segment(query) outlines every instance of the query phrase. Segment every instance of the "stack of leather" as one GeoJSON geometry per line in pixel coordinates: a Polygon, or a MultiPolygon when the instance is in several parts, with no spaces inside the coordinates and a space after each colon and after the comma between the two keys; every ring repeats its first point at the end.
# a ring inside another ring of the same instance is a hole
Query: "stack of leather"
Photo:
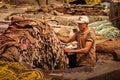
{"type": "Polygon", "coordinates": [[[95,16],[102,15],[100,16],[104,16],[108,15],[104,12],[103,11],[105,8],[103,6],[99,5],[80,5],[72,4],[74,5],[71,5],[67,6],[69,5],[64,5],[64,12],[63,10],[64,14],[78,15],[95,15],[93,16],[97,15],[95,16]]]}
{"type": "Polygon", "coordinates": [[[6,31],[1,35],[0,36],[0,60],[16,62],[20,62],[28,65],[35,68],[39,68],[47,70],[59,69],[63,69],[67,67],[67,63],[68,63],[66,55],[64,54],[64,50],[63,50],[61,45],[60,42],[55,34],[53,29],[47,23],[42,20],[33,18],[25,18],[17,16],[13,16],[12,18],[11,16],[11,23],[6,31]]]}

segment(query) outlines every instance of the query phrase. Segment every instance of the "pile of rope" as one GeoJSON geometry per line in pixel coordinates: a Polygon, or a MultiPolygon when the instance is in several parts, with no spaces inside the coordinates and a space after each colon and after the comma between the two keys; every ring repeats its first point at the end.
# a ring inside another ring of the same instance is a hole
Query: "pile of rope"
{"type": "Polygon", "coordinates": [[[43,80],[44,78],[44,73],[42,71],[38,70],[33,70],[35,71],[31,70],[26,70],[25,66],[18,62],[14,62],[0,61],[0,80],[43,80]]]}

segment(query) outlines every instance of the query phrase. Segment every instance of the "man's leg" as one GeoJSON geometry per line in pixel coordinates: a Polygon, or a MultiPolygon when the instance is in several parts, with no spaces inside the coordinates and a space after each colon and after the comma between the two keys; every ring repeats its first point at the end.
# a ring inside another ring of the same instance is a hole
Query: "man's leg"
{"type": "Polygon", "coordinates": [[[70,54],[72,55],[68,55],[69,61],[69,67],[72,68],[76,67],[76,54],[70,54]]]}

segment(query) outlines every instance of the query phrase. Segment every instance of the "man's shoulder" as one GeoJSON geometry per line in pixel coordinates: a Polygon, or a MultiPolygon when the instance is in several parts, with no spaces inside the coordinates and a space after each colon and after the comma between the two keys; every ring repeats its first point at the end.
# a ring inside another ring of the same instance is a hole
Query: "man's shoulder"
{"type": "Polygon", "coordinates": [[[88,30],[88,32],[86,34],[88,35],[95,36],[95,32],[92,30],[88,30]]]}

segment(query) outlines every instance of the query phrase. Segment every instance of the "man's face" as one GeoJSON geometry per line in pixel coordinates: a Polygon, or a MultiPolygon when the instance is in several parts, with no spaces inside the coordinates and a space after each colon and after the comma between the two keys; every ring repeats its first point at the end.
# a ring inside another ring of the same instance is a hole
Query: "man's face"
{"type": "Polygon", "coordinates": [[[87,27],[87,24],[85,23],[78,23],[78,27],[80,31],[84,31],[87,27]]]}

